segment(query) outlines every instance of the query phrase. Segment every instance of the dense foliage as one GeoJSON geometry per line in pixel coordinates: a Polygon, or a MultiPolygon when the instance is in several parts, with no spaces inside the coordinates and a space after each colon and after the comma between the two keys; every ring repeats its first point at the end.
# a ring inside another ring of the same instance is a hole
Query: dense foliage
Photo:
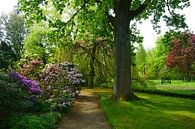
{"type": "Polygon", "coordinates": [[[40,77],[42,73],[42,70],[44,66],[43,61],[38,60],[34,59],[27,61],[23,64],[22,60],[20,65],[22,65],[20,70],[19,70],[22,75],[33,80],[40,81],[41,77],[40,77]]]}
{"type": "Polygon", "coordinates": [[[56,112],[50,112],[48,113],[39,115],[25,114],[15,114],[10,117],[9,120],[1,124],[0,128],[19,129],[55,129],[56,127],[55,125],[60,118],[61,118],[61,114],[56,112]]]}
{"type": "Polygon", "coordinates": [[[1,72],[0,75],[0,108],[1,106],[0,110],[1,114],[4,112],[10,113],[12,111],[16,111],[25,109],[33,104],[31,103],[30,99],[30,96],[27,90],[16,81],[9,76],[8,74],[4,73],[1,72]]]}
{"type": "Polygon", "coordinates": [[[185,40],[186,34],[180,35],[184,37],[182,41],[182,39],[174,39],[173,42],[173,47],[172,51],[168,54],[166,61],[166,66],[170,68],[176,68],[181,72],[184,74],[186,74],[188,81],[190,81],[190,74],[193,72],[192,67],[192,66],[195,62],[195,35],[191,33],[190,32],[189,37],[186,41],[186,38],[185,40]]]}
{"type": "Polygon", "coordinates": [[[3,68],[7,69],[13,62],[18,60],[21,58],[22,54],[23,45],[22,42],[26,34],[26,28],[24,24],[24,20],[17,12],[17,10],[15,10],[8,15],[2,14],[0,18],[0,63],[0,68],[3,68]]]}
{"type": "Polygon", "coordinates": [[[49,30],[45,27],[43,26],[45,25],[41,25],[37,24],[39,25],[34,25],[34,27],[30,29],[30,30],[24,41],[23,40],[24,45],[24,49],[23,58],[29,59],[33,59],[42,60],[44,64],[50,63],[48,62],[50,61],[49,59],[52,55],[54,53],[52,53],[54,46],[49,40],[48,37],[49,30]]]}

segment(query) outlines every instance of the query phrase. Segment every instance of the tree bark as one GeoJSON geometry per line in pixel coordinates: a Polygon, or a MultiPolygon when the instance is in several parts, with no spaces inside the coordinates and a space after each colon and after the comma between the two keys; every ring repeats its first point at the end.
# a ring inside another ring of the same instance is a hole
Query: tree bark
{"type": "Polygon", "coordinates": [[[95,72],[94,65],[96,53],[96,43],[95,43],[91,51],[91,55],[89,56],[91,56],[89,64],[90,66],[90,74],[89,87],[93,89],[94,87],[94,82],[95,72]]]}
{"type": "Polygon", "coordinates": [[[129,26],[130,22],[129,13],[130,13],[129,8],[129,4],[130,6],[129,0],[118,0],[117,2],[116,9],[115,24],[114,28],[115,32],[115,83],[114,87],[113,92],[114,97],[118,100],[127,100],[134,99],[135,96],[134,96],[132,88],[130,84],[131,84],[130,73],[131,73],[130,64],[130,35],[129,26]]]}

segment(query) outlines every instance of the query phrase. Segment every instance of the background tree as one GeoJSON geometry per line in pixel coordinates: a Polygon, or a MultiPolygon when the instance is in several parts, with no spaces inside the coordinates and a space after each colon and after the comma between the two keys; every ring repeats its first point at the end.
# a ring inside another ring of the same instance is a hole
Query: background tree
{"type": "MultiPolygon", "coordinates": [[[[43,19],[47,21],[50,25],[50,27],[58,28],[58,32],[61,34],[67,34],[65,27],[72,22],[77,14],[79,14],[81,10],[85,10],[87,8],[91,8],[97,6],[102,11],[98,11],[94,14],[104,16],[111,25],[112,23],[115,45],[114,43],[115,49],[115,83],[114,87],[113,94],[118,100],[122,99],[127,100],[135,98],[131,85],[130,76],[130,44],[129,46],[130,40],[130,31],[129,26],[130,22],[136,21],[140,21],[142,19],[148,19],[152,14],[153,18],[152,23],[154,24],[154,28],[159,29],[158,23],[162,17],[166,21],[168,26],[172,26],[178,29],[186,27],[186,25],[184,22],[184,15],[180,15],[174,12],[177,9],[182,9],[190,5],[188,0],[176,0],[172,1],[166,0],[161,0],[157,2],[154,0],[122,0],[118,1],[108,0],[100,0],[96,1],[92,0],[76,0],[66,1],[68,0],[56,1],[52,0],[51,2],[59,13],[65,16],[68,16],[64,14],[70,14],[68,20],[63,19],[56,19],[52,20],[43,13],[44,5],[48,5],[48,0],[37,0],[35,1],[19,0],[20,4],[20,9],[26,12],[26,18],[31,21],[34,20],[39,21],[43,19]],[[170,15],[166,15],[166,10],[170,11],[170,15]],[[72,10],[71,12],[67,13],[67,10],[72,10]]],[[[103,22],[100,24],[104,24],[103,22]]]]}
{"type": "Polygon", "coordinates": [[[136,54],[136,64],[137,70],[141,72],[141,75],[145,75],[146,73],[146,67],[145,69],[146,65],[145,67],[146,63],[145,65],[146,61],[146,52],[142,44],[139,44],[136,54]]]}
{"type": "Polygon", "coordinates": [[[190,81],[190,75],[192,72],[192,65],[194,65],[195,61],[195,34],[190,33],[189,36],[188,40],[186,40],[186,34],[184,33],[180,36],[183,37],[183,41],[180,37],[180,39],[174,39],[173,42],[173,47],[172,51],[168,54],[166,61],[166,66],[170,68],[175,68],[177,69],[185,75],[186,75],[187,79],[187,81],[190,81]]]}
{"type": "Polygon", "coordinates": [[[30,29],[30,31],[24,41],[24,53],[23,58],[30,59],[37,59],[42,60],[44,64],[48,63],[51,56],[52,57],[54,53],[54,48],[56,47],[52,45],[54,44],[50,42],[48,37],[49,31],[44,25],[36,25],[36,28],[34,25],[34,28],[30,29]]]}
{"type": "Polygon", "coordinates": [[[164,42],[165,41],[164,38],[165,38],[164,36],[160,36],[159,38],[158,36],[156,43],[154,44],[156,44],[155,48],[151,50],[148,54],[147,59],[147,67],[148,75],[153,78],[158,79],[161,77],[166,76],[165,74],[167,71],[165,67],[165,60],[168,53],[167,49],[164,42]]]}
{"type": "MultiPolygon", "coordinates": [[[[102,12],[98,6],[91,6],[91,8],[85,8],[85,9],[80,11],[80,12],[75,18],[76,29],[74,33],[75,37],[75,46],[79,48],[84,53],[82,54],[87,54],[89,67],[88,65],[89,71],[89,84],[90,88],[94,88],[94,79],[98,77],[96,77],[96,73],[99,72],[99,74],[103,74],[104,73],[99,71],[101,71],[105,68],[108,70],[106,67],[106,62],[105,58],[111,55],[112,55],[112,47],[113,37],[111,33],[112,29],[104,16],[100,15],[96,15],[96,12],[100,13],[101,12],[102,12]]],[[[106,76],[102,76],[102,78],[104,77],[106,76]]],[[[110,72],[109,70],[108,73],[110,72]]]]}
{"type": "Polygon", "coordinates": [[[23,46],[22,42],[27,32],[26,29],[24,22],[24,19],[18,13],[17,15],[17,10],[12,11],[9,15],[5,15],[3,14],[0,19],[0,45],[1,43],[0,52],[1,50],[0,59],[1,65],[0,67],[4,67],[6,68],[14,61],[16,61],[20,59],[21,57],[23,46]]]}

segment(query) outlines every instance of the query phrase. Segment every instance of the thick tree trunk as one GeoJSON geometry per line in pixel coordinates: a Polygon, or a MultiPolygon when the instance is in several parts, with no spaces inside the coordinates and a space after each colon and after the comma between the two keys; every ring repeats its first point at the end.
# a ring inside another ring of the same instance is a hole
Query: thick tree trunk
{"type": "Polygon", "coordinates": [[[118,100],[127,100],[134,99],[134,97],[131,85],[130,69],[130,40],[129,25],[130,21],[129,14],[129,0],[118,0],[117,3],[116,9],[115,24],[114,28],[115,30],[115,83],[113,91],[115,99],[116,97],[117,99],[118,100]]]}

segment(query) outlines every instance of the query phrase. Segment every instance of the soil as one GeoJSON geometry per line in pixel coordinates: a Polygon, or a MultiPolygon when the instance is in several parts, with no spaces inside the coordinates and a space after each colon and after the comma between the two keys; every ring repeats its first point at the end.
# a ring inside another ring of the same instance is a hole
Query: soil
{"type": "Polygon", "coordinates": [[[62,120],[59,124],[58,129],[111,129],[111,128],[107,122],[100,108],[99,101],[99,97],[96,95],[92,93],[84,91],[81,91],[81,93],[78,98],[74,103],[72,111],[62,119],[62,120]]]}

